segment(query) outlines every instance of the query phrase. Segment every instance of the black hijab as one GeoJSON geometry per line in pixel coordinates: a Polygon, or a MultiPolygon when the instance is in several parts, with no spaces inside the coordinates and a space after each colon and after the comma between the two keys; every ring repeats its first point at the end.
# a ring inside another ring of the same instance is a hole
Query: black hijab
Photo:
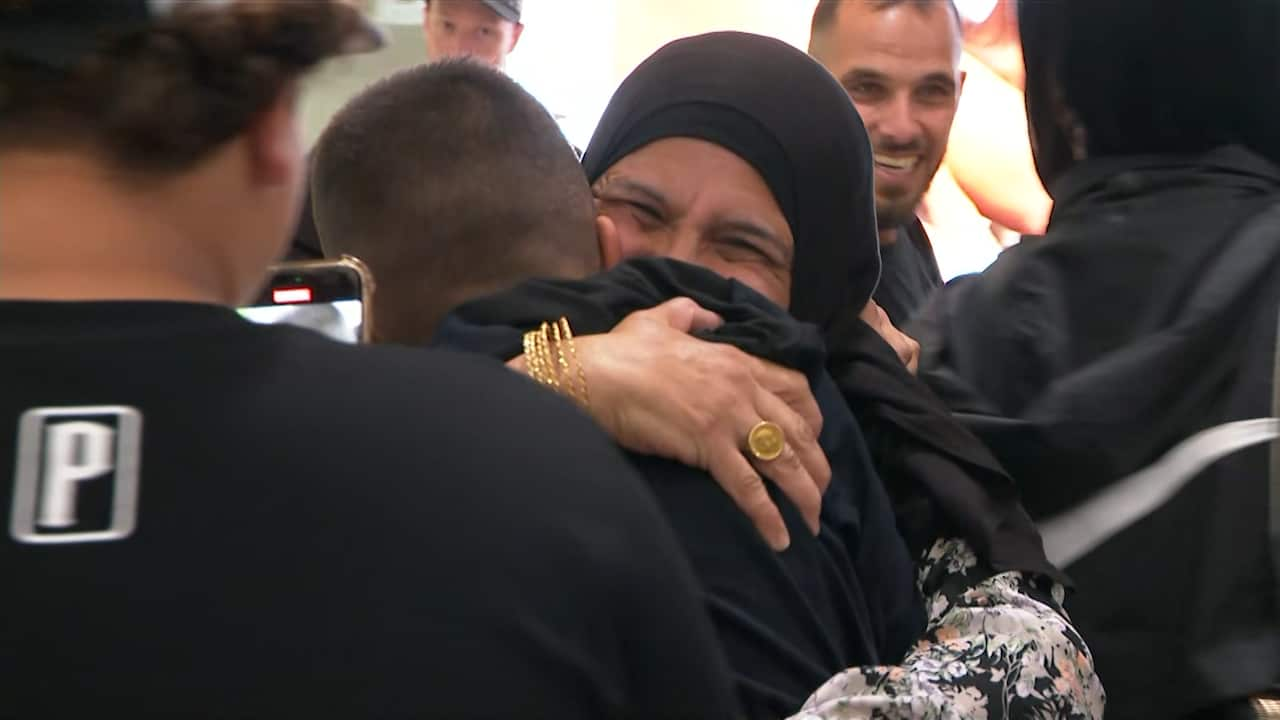
{"type": "Polygon", "coordinates": [[[879,272],[879,240],[875,216],[871,151],[866,131],[848,96],[826,69],[801,52],[775,39],[735,32],[719,32],[678,40],[666,45],[636,68],[615,93],[583,157],[584,168],[592,184],[623,157],[659,139],[687,136],[712,142],[737,154],[761,173],[789,224],[796,242],[790,306],[792,317],[819,326],[829,351],[827,368],[866,433],[898,515],[899,526],[917,553],[942,532],[966,538],[986,563],[996,571],[1025,570],[1065,579],[1046,559],[1038,532],[1020,503],[1016,485],[983,444],[951,418],[949,410],[903,366],[889,346],[858,315],[875,290],[879,272]]]}
{"type": "Polygon", "coordinates": [[[1193,155],[1231,144],[1240,144],[1276,163],[1280,161],[1280,127],[1274,120],[1280,112],[1280,54],[1274,40],[1280,32],[1280,3],[1251,0],[1076,0],[1053,2],[1020,0],[1018,20],[1026,69],[1025,97],[1034,157],[1041,180],[1053,192],[1055,180],[1078,159],[1071,150],[1082,141],[1089,157],[1128,155],[1193,155]],[[1072,138],[1071,122],[1085,130],[1082,138],[1072,138]]]}
{"type": "Polygon", "coordinates": [[[846,93],[825,68],[797,49],[771,38],[736,32],[719,32],[674,41],[654,53],[624,80],[609,104],[584,155],[583,164],[592,184],[621,158],[657,140],[673,137],[703,139],[728,149],[753,166],[766,182],[790,226],[795,242],[790,305],[792,316],[826,329],[845,308],[860,308],[868,301],[879,279],[880,263],[873,194],[871,149],[863,124],[846,93]]]}

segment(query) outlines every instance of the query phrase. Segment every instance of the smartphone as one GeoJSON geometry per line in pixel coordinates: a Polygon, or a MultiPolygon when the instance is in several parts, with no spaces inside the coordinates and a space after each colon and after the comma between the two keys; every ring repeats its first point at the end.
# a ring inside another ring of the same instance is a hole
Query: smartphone
{"type": "Polygon", "coordinates": [[[338,259],[289,262],[270,267],[268,283],[253,303],[238,310],[241,316],[253,322],[264,324],[289,324],[315,330],[333,339],[348,343],[368,343],[371,338],[371,305],[374,287],[372,276],[365,264],[357,258],[345,255],[338,259]]]}

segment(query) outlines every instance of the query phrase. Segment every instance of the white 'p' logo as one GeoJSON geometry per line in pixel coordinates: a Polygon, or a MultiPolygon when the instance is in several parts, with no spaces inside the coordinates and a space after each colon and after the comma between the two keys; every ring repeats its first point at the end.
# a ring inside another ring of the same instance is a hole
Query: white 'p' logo
{"type": "Polygon", "coordinates": [[[41,544],[94,542],[128,538],[136,524],[141,417],[136,409],[119,406],[40,408],[25,411],[19,422],[17,462],[10,529],[12,537],[20,542],[41,544]],[[102,518],[82,518],[82,489],[92,488],[108,500],[102,518]]]}

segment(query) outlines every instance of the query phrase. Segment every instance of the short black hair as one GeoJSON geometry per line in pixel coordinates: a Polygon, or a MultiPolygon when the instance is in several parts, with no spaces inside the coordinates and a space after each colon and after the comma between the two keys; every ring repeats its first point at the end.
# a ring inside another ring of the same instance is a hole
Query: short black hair
{"type": "Polygon", "coordinates": [[[811,35],[824,31],[830,28],[835,22],[839,6],[846,2],[866,2],[871,4],[878,10],[886,9],[909,2],[917,6],[922,10],[928,10],[933,3],[944,3],[950,8],[959,24],[962,20],[954,0],[819,0],[813,15],[811,25],[811,35]]]}
{"type": "Polygon", "coordinates": [[[499,71],[463,58],[406,69],[371,86],[342,109],[322,134],[314,154],[311,185],[315,221],[326,256],[357,255],[369,265],[378,287],[373,306],[375,340],[414,345],[428,340],[439,320],[455,305],[477,295],[498,291],[533,276],[578,277],[601,270],[591,192],[575,153],[546,109],[519,85],[499,71]]]}

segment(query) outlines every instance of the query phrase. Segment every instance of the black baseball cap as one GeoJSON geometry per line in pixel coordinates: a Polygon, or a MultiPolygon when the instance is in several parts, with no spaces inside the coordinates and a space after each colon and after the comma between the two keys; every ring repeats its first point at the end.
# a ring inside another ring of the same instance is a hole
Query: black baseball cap
{"type": "MultiPolygon", "coordinates": [[[[0,0],[0,54],[57,69],[68,69],[96,50],[106,34],[141,30],[165,17],[180,5],[230,6],[236,0],[0,0]]],[[[341,47],[338,54],[350,54],[370,51],[383,46],[383,34],[353,7],[338,3],[360,17],[360,22],[352,24],[356,29],[341,47]]]]}

